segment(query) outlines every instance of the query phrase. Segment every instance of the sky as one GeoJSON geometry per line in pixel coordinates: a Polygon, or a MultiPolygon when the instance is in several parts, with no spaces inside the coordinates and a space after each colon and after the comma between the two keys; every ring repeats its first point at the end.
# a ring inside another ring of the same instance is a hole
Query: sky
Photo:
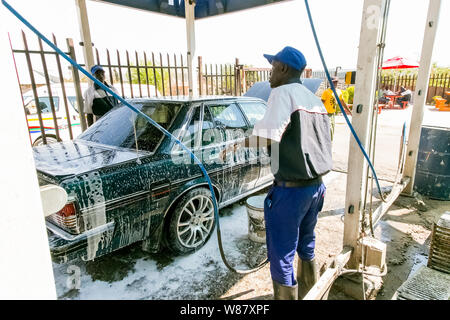
{"type": "MultiPolygon", "coordinates": [[[[305,54],[309,67],[315,70],[322,68],[312,35],[303,0],[294,0],[196,21],[196,54],[202,56],[205,63],[234,63],[235,58],[239,58],[240,63],[257,67],[271,67],[263,57],[264,53],[275,54],[287,45],[298,48],[305,54]]],[[[106,48],[123,50],[186,54],[186,27],[184,19],[87,0],[88,13],[93,43],[100,51],[106,48]]],[[[333,68],[339,66],[345,69],[355,69],[358,55],[363,0],[311,0],[310,5],[315,24],[328,67],[333,68]]],[[[385,59],[400,55],[419,61],[429,0],[392,0],[388,28],[385,55],[385,59]]],[[[54,33],[61,44],[68,36],[78,42],[80,38],[75,0],[8,0],[9,3],[47,37],[54,33]]],[[[440,21],[433,58],[440,66],[450,66],[448,34],[444,32],[450,30],[450,0],[443,0],[440,21]]],[[[2,21],[10,31],[14,46],[22,46],[20,29],[25,28],[14,16],[10,15],[2,21]]]]}

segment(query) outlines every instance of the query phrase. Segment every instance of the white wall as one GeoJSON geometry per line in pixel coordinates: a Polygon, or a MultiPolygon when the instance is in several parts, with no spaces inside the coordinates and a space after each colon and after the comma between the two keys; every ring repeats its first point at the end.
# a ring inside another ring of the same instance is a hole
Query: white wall
{"type": "Polygon", "coordinates": [[[18,85],[7,35],[6,16],[11,14],[0,3],[0,68],[1,72],[0,85],[2,96],[2,106],[0,110],[0,252],[0,299],[56,299],[56,292],[46,230],[44,220],[37,178],[18,85]]]}

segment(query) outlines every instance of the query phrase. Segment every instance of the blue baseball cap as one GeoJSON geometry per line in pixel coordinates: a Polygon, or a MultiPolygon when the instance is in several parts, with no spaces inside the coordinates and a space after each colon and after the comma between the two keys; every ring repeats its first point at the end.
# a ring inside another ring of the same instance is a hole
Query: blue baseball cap
{"type": "Polygon", "coordinates": [[[104,69],[99,65],[94,65],[91,69],[91,74],[93,74],[93,75],[99,70],[104,71],[104,69]]]}
{"type": "Polygon", "coordinates": [[[304,55],[298,50],[287,45],[284,49],[275,55],[264,54],[264,56],[272,65],[272,61],[275,60],[283,63],[297,70],[301,70],[305,68],[307,64],[304,55]]]}

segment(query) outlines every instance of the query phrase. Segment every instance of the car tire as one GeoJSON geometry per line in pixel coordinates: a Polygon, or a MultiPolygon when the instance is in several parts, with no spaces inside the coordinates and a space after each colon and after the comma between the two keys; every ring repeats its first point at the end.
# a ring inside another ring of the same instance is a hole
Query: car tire
{"type": "Polygon", "coordinates": [[[168,226],[168,233],[166,239],[166,243],[169,249],[176,254],[185,254],[193,252],[201,248],[208,240],[214,231],[215,223],[214,209],[210,190],[203,188],[198,188],[191,191],[184,195],[173,210],[168,226]]]}
{"type": "MultiPolygon", "coordinates": [[[[42,136],[40,136],[34,141],[32,146],[34,147],[37,146],[44,145],[44,142],[42,136]]],[[[57,138],[53,136],[46,136],[46,140],[47,144],[55,143],[59,142],[57,138]]]]}

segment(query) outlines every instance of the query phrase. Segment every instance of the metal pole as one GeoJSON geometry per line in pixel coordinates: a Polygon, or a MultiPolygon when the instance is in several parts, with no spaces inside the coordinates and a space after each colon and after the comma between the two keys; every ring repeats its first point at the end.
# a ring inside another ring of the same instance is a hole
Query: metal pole
{"type": "Polygon", "coordinates": [[[48,73],[47,65],[43,49],[42,41],[39,37],[38,40],[40,51],[40,53],[43,69],[45,79],[48,92],[52,115],[53,117],[53,121],[57,140],[60,141],[60,137],[58,123],[57,119],[55,106],[52,93],[50,81],[48,73]]]}
{"type": "MultiPolygon", "coordinates": [[[[84,0],[75,0],[76,3],[77,13],[79,23],[81,40],[83,44],[83,52],[85,61],[86,69],[90,70],[91,67],[95,65],[93,51],[93,46],[91,38],[90,30],[87,12],[86,1],[84,0]]],[[[89,80],[89,84],[93,82],[89,80]]]]}
{"type": "Polygon", "coordinates": [[[403,177],[410,177],[410,182],[404,190],[404,194],[411,195],[413,191],[420,138],[425,106],[429,84],[429,80],[431,69],[433,51],[437,30],[439,19],[441,4],[441,0],[430,0],[428,14],[426,22],[420,65],[414,97],[414,103],[411,120],[410,127],[405,168],[403,177]]]}
{"type": "MultiPolygon", "coordinates": [[[[382,28],[382,13],[386,4],[386,0],[365,0],[364,2],[359,49],[355,90],[354,106],[355,106],[352,118],[352,124],[361,141],[364,148],[367,149],[369,142],[369,127],[371,122],[372,106],[374,99],[377,68],[377,61],[375,53],[380,39],[382,28]]],[[[349,263],[349,268],[358,268],[361,261],[361,252],[359,243],[360,235],[362,207],[363,209],[362,199],[364,199],[367,173],[367,164],[355,140],[351,136],[350,141],[348,164],[348,172],[346,192],[346,198],[344,228],[344,240],[343,245],[354,248],[349,263]]]]}
{"type": "MultiPolygon", "coordinates": [[[[70,66],[72,73],[76,97],[80,120],[80,124],[83,132],[87,129],[87,126],[86,115],[84,111],[84,102],[81,90],[81,83],[79,75],[78,70],[72,66],[70,66]]],[[[66,41],[69,51],[69,55],[72,60],[76,61],[75,48],[74,50],[73,40],[67,37],[66,41]]]]}
{"type": "MultiPolygon", "coordinates": [[[[61,64],[60,57],[57,53],[55,56],[56,58],[56,62],[58,70],[59,78],[61,85],[62,92],[66,114],[68,128],[70,140],[73,140],[73,133],[72,126],[69,109],[66,91],[65,89],[64,78],[63,76],[61,64]]],[[[53,34],[53,42],[57,47],[57,43],[55,35],[53,34]]]]}
{"type": "Polygon", "coordinates": [[[0,68],[2,75],[2,95],[4,106],[12,106],[8,108],[0,108],[0,135],[5,138],[0,141],[0,148],[8,152],[2,152],[2,164],[0,171],[0,242],[1,261],[0,266],[0,299],[50,299],[55,300],[57,297],[50,253],[37,175],[29,139],[28,130],[21,107],[22,103],[12,57],[5,54],[11,51],[8,44],[7,29],[12,26],[8,23],[9,12],[2,6],[0,10],[0,51],[2,55],[0,62],[0,68]]]}
{"type": "Polygon", "coordinates": [[[198,90],[197,73],[193,71],[194,66],[195,52],[196,49],[195,44],[195,1],[189,0],[184,0],[185,2],[186,29],[187,35],[187,58],[188,74],[189,92],[189,96],[198,95],[198,90]]]}
{"type": "Polygon", "coordinates": [[[199,95],[202,95],[202,85],[203,71],[202,62],[202,58],[200,55],[198,58],[198,78],[199,84],[198,88],[199,92],[199,95]]]}
{"type": "Polygon", "coordinates": [[[44,144],[47,144],[45,129],[43,121],[42,114],[40,106],[39,99],[37,92],[37,89],[35,81],[31,58],[30,55],[30,49],[29,51],[25,33],[22,30],[22,35],[24,43],[25,54],[27,62],[28,70],[30,75],[30,79],[32,87],[33,95],[35,100],[36,108],[38,116],[40,128],[42,136],[42,140],[44,144]]]}
{"type": "Polygon", "coordinates": [[[240,96],[241,90],[241,80],[240,75],[239,60],[237,57],[235,60],[235,68],[234,72],[235,76],[235,82],[234,80],[235,86],[235,96],[240,96]]]}

